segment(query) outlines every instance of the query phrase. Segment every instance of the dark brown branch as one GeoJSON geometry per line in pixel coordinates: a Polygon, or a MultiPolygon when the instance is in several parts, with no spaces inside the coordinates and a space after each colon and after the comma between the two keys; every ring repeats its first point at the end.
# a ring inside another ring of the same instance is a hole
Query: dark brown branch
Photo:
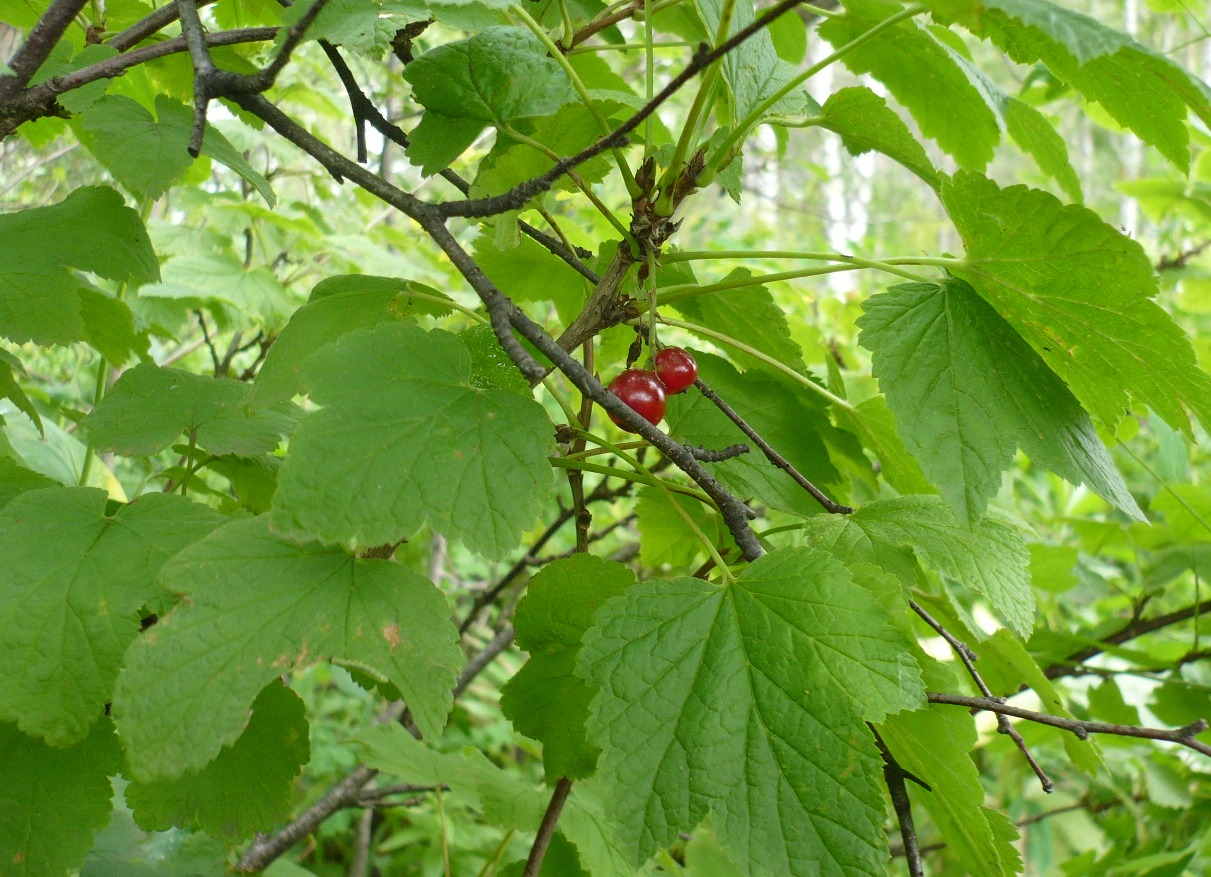
{"type": "Polygon", "coordinates": [[[701,393],[717,407],[760,448],[770,462],[785,472],[831,514],[852,514],[853,508],[835,502],[829,498],[796,469],[793,465],[774,449],[727,403],[711,388],[700,379],[694,382],[701,393]]]}
{"type": "Polygon", "coordinates": [[[46,60],[67,29],[86,4],[88,0],[57,0],[51,4],[31,30],[25,41],[7,64],[13,73],[0,76],[0,101],[5,101],[14,96],[28,85],[29,81],[46,60]]]}
{"type": "Polygon", "coordinates": [[[1047,714],[1010,705],[997,698],[975,697],[930,692],[927,696],[927,702],[962,706],[975,710],[984,710],[1015,717],[1069,731],[1084,740],[1091,734],[1104,734],[1154,740],[1175,743],[1205,755],[1211,757],[1211,746],[1196,739],[1196,735],[1208,730],[1208,723],[1204,718],[1178,729],[1160,729],[1072,719],[1047,714]]]}
{"type": "Polygon", "coordinates": [[[304,37],[307,30],[327,4],[328,0],[315,0],[295,24],[288,29],[282,43],[271,62],[263,69],[253,74],[239,74],[216,68],[211,59],[198,13],[196,0],[177,0],[182,28],[194,68],[194,119],[188,151],[195,157],[199,156],[205,129],[208,104],[214,98],[263,92],[271,87],[304,37]]]}
{"type": "MultiPolygon", "coordinates": [[[[915,601],[909,600],[910,608],[949,644],[959,657],[970,676],[984,696],[988,698],[995,698],[995,696],[975,666],[977,656],[968,645],[958,639],[929,613],[915,601]]],[[[1049,794],[1054,791],[1054,784],[1029,750],[1024,739],[1004,714],[997,715],[999,733],[1010,737],[1037,776],[1044,791],[1049,794]]]]}
{"type": "Polygon", "coordinates": [[[523,877],[537,877],[547,850],[555,832],[559,817],[571,791],[572,781],[565,777],[561,777],[556,785],[547,809],[540,825],[523,873],[523,877]]]}
{"type": "Polygon", "coordinates": [[[592,21],[574,34],[570,42],[569,49],[575,47],[601,31],[632,17],[639,11],[643,9],[643,0],[638,0],[620,10],[592,21]]]}
{"type": "Polygon", "coordinates": [[[924,877],[923,865],[906,784],[907,774],[892,754],[875,728],[868,723],[884,763],[884,776],[898,821],[904,851],[908,864],[910,877],[924,877]]]}
{"type": "Polygon", "coordinates": [[[1190,619],[1211,609],[1211,601],[1203,601],[1179,610],[1149,619],[1134,618],[1118,631],[1104,638],[1097,644],[1078,651],[1071,654],[1061,662],[1045,668],[1043,672],[1047,678],[1052,679],[1076,674],[1076,666],[1103,652],[1106,646],[1119,645],[1140,636],[1190,619]]]}
{"type": "Polygon", "coordinates": [[[605,151],[625,145],[629,134],[638,127],[686,83],[700,72],[798,4],[802,0],[779,0],[781,1],[713,50],[706,50],[702,46],[695,54],[689,65],[646,104],[609,134],[572,156],[562,159],[544,174],[524,182],[497,196],[439,204],[440,215],[447,217],[484,217],[519,209],[534,197],[549,189],[570,170],[605,151]]]}
{"type": "Polygon", "coordinates": [[[1211,239],[1200,244],[1180,252],[1174,256],[1161,257],[1155,265],[1155,271],[1160,272],[1185,268],[1190,259],[1196,257],[1211,247],[1211,239]]]}

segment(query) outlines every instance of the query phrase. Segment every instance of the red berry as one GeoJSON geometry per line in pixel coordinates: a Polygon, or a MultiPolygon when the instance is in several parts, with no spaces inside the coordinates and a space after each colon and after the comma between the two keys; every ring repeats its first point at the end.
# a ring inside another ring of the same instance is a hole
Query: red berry
{"type": "MultiPolygon", "coordinates": [[[[657,424],[664,416],[666,408],[666,398],[665,389],[654,373],[639,369],[628,369],[612,380],[607,389],[652,424],[657,424]]],[[[612,414],[610,420],[623,429],[630,432],[636,431],[612,414]]]]}
{"type": "Polygon", "coordinates": [[[658,379],[663,383],[667,393],[671,395],[681,393],[695,382],[698,376],[698,367],[691,354],[679,347],[667,347],[660,350],[655,357],[655,369],[658,379]]]}

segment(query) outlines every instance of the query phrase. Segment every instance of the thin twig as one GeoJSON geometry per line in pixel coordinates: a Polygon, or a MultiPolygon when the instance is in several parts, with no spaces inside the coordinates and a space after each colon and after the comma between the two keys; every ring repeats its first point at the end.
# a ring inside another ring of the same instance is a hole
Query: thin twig
{"type": "Polygon", "coordinates": [[[1047,678],[1052,679],[1076,674],[1075,667],[1103,652],[1106,646],[1120,645],[1139,636],[1188,620],[1211,610],[1211,601],[1202,601],[1173,612],[1145,620],[1134,618],[1123,627],[1114,633],[1102,638],[1098,644],[1072,653],[1061,662],[1044,668],[1044,674],[1047,678]]]}
{"type": "MultiPolygon", "coordinates": [[[[994,694],[975,666],[977,656],[967,644],[959,640],[926,610],[914,601],[909,600],[910,608],[949,644],[959,657],[970,676],[984,696],[988,698],[995,698],[994,694]]],[[[1024,739],[1005,715],[997,714],[999,732],[1011,738],[1038,778],[1045,793],[1051,794],[1054,790],[1054,784],[1030,751],[1024,739]]]]}
{"type": "Polygon", "coordinates": [[[796,469],[793,465],[774,449],[727,403],[711,388],[700,379],[695,380],[695,385],[704,396],[713,403],[760,448],[769,461],[787,474],[829,512],[835,514],[853,514],[853,508],[835,502],[829,498],[796,469]]]}
{"type": "Polygon", "coordinates": [[[565,777],[561,777],[555,787],[547,809],[540,825],[523,873],[523,877],[537,877],[547,850],[555,831],[562,810],[571,791],[572,781],[565,777]]]}
{"type": "Polygon", "coordinates": [[[884,763],[884,776],[899,824],[903,847],[908,864],[910,877],[924,877],[923,865],[906,784],[907,774],[892,754],[875,728],[868,723],[884,763]]]}
{"type": "Polygon", "coordinates": [[[1195,739],[1196,735],[1207,730],[1208,720],[1200,719],[1179,729],[1161,729],[1064,718],[1010,705],[998,698],[976,697],[931,692],[927,694],[927,702],[962,706],[975,710],[984,710],[1015,717],[1069,731],[1081,739],[1085,739],[1091,734],[1103,734],[1155,740],[1176,743],[1211,758],[1211,746],[1195,739]]]}
{"type": "MultiPolygon", "coordinates": [[[[175,3],[168,3],[107,40],[106,44],[120,52],[124,52],[179,18],[179,9],[175,3]]],[[[216,1],[214,0],[196,0],[195,7],[200,8],[216,1]]]]}
{"type": "Polygon", "coordinates": [[[50,55],[67,29],[86,4],[88,0],[56,0],[45,11],[31,30],[26,40],[8,62],[11,74],[0,75],[0,102],[9,99],[26,87],[30,80],[50,55]]]}
{"type": "Polygon", "coordinates": [[[368,877],[370,870],[371,851],[373,839],[373,825],[375,814],[373,807],[365,807],[358,818],[352,852],[346,870],[346,877],[368,877]]]}
{"type": "Polygon", "coordinates": [[[447,202],[439,205],[441,215],[448,217],[458,216],[472,218],[490,216],[520,208],[534,197],[549,189],[570,170],[605,151],[625,145],[629,135],[692,78],[711,64],[763,29],[774,20],[796,6],[802,0],[780,0],[780,2],[714,49],[708,51],[701,45],[689,64],[646,104],[609,134],[574,155],[561,160],[545,173],[521,183],[502,194],[479,199],[470,199],[459,202],[447,202]]]}

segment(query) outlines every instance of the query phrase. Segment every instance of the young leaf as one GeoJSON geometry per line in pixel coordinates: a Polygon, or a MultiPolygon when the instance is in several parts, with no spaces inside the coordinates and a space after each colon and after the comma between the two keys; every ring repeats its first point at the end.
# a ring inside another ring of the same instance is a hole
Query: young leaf
{"type": "Polygon", "coordinates": [[[907,496],[867,504],[850,516],[816,516],[804,522],[804,530],[812,544],[829,551],[848,564],[873,563],[901,576],[907,586],[915,582],[915,573],[904,562],[902,551],[909,550],[917,556],[922,564],[950,581],[983,593],[1015,630],[1027,636],[1034,622],[1034,597],[1028,573],[1029,554],[1022,539],[1019,524],[1002,513],[993,512],[970,528],[958,522],[939,496],[907,496]]]}
{"type": "Polygon", "coordinates": [[[272,534],[265,517],[229,523],[189,550],[180,553],[161,571],[163,586],[188,598],[131,647],[115,693],[113,711],[126,744],[133,777],[141,781],[173,778],[199,770],[242,735],[248,710],[261,690],[276,676],[329,658],[356,661],[375,669],[402,692],[423,735],[436,736],[450,708],[452,688],[462,659],[446,599],[432,584],[404,566],[383,560],[356,558],[339,549],[310,544],[300,546],[272,534]]]}
{"type": "Polygon", "coordinates": [[[531,653],[530,659],[502,690],[501,709],[519,731],[543,743],[543,765],[548,784],[563,776],[578,780],[594,773],[599,750],[586,740],[585,727],[592,691],[573,673],[585,631],[592,625],[593,614],[607,599],[619,595],[636,582],[634,573],[620,564],[611,563],[585,553],[550,564],[533,578],[514,618],[518,646],[531,653]]]}
{"type": "Polygon", "coordinates": [[[0,591],[0,673],[7,681],[0,689],[0,720],[16,721],[20,729],[59,747],[80,741],[105,710],[126,649],[139,633],[139,609],[158,595],[155,577],[161,565],[176,551],[207,534],[219,522],[216,512],[174,495],[152,494],[107,515],[105,492],[86,488],[52,488],[23,492],[0,511],[0,557],[4,557],[6,584],[0,591]]]}
{"type": "MultiPolygon", "coordinates": [[[[38,429],[39,433],[44,433],[44,428],[37,410],[17,381],[17,375],[25,376],[25,372],[19,360],[6,350],[0,348],[0,399],[9,399],[17,409],[26,415],[38,429]]],[[[0,424],[4,419],[0,417],[0,424]]]]}
{"type": "Polygon", "coordinates": [[[294,422],[289,404],[266,408],[254,408],[250,402],[252,386],[235,380],[210,378],[181,370],[144,363],[124,373],[101,402],[83,422],[98,450],[112,450],[124,455],[151,455],[170,445],[183,433],[189,433],[199,446],[214,454],[260,455],[276,449],[282,435],[289,432],[294,422]]]}
{"type": "Polygon", "coordinates": [[[858,320],[861,343],[873,352],[873,369],[889,402],[905,444],[960,518],[974,524],[983,514],[988,500],[1000,487],[1001,473],[1011,465],[1019,445],[1033,460],[1076,484],[1086,482],[1103,498],[1139,520],[1144,517],[1097,434],[1090,419],[1065,385],[1019,335],[963,281],[948,277],[943,283],[904,283],[863,303],[866,314],[858,320]]]}
{"type": "MultiPolygon", "coordinates": [[[[737,123],[744,119],[760,104],[771,97],[794,77],[796,70],[792,65],[779,58],[769,32],[763,29],[723,57],[723,74],[733,97],[733,119],[737,123]]],[[[809,99],[801,87],[797,92],[793,91],[782,98],[767,111],[765,115],[776,114],[793,116],[800,115],[807,109],[809,99]]],[[[703,23],[713,40],[717,33],[724,10],[729,4],[716,0],[698,0],[697,7],[703,23]]],[[[731,6],[731,24],[725,39],[751,23],[755,18],[753,0],[739,0],[731,6]]]]}
{"type": "Polygon", "coordinates": [[[281,532],[333,542],[354,540],[363,545],[385,544],[413,534],[427,519],[438,532],[461,539],[473,550],[496,558],[515,546],[551,489],[552,478],[546,456],[553,443],[553,429],[540,404],[506,390],[476,388],[471,382],[471,360],[465,344],[452,334],[391,323],[351,334],[321,349],[309,359],[302,372],[313,401],[326,407],[305,417],[292,440],[291,452],[281,472],[272,520],[281,532]]]}
{"type": "Polygon", "coordinates": [[[1188,411],[1205,425],[1211,423],[1211,378],[1197,367],[1189,338],[1151,298],[1157,288],[1152,266],[1142,247],[1083,207],[1062,204],[1051,194],[1018,185],[1003,189],[979,174],[961,171],[942,185],[941,198],[965,244],[966,255],[954,273],[966,280],[1028,342],[1090,412],[1107,425],[1117,424],[1131,400],[1148,406],[1172,426],[1189,431],[1188,411]]]}
{"type": "Polygon", "coordinates": [[[937,172],[923,148],[900,117],[888,107],[885,100],[864,86],[842,88],[831,95],[825,103],[819,116],[811,121],[815,124],[839,134],[851,155],[859,155],[872,150],[883,153],[903,165],[936,190],[940,181],[937,172]]]}
{"type": "Polygon", "coordinates": [[[69,748],[55,748],[21,733],[12,725],[0,723],[0,857],[6,877],[66,877],[83,863],[93,842],[93,836],[109,822],[113,790],[108,777],[121,769],[121,754],[109,720],[96,723],[90,734],[69,748]]]}
{"type": "Polygon", "coordinates": [[[526,29],[517,27],[492,27],[480,32],[468,39],[446,44],[426,52],[405,68],[404,77],[412,86],[415,99],[428,110],[456,119],[479,121],[481,130],[487,124],[503,126],[519,119],[547,115],[578,99],[573,87],[558,63],[549,57],[543,44],[526,29]]]}
{"type": "Polygon", "coordinates": [[[92,272],[107,279],[137,285],[159,279],[158,262],[139,214],[124,205],[122,197],[111,188],[85,187],[77,189],[62,202],[48,207],[34,208],[0,216],[0,239],[6,243],[0,250],[0,334],[18,342],[33,341],[41,345],[64,344],[87,339],[87,329],[78,292],[84,285],[69,269],[92,272]]]}
{"type": "Polygon", "coordinates": [[[125,788],[125,797],[139,826],[148,831],[166,831],[175,826],[201,829],[212,836],[237,840],[275,825],[288,815],[296,776],[309,757],[308,728],[303,701],[277,679],[260,693],[251,708],[251,719],[239,739],[199,772],[179,778],[148,783],[132,782],[125,788]]]}
{"type": "Polygon", "coordinates": [[[385,321],[403,322],[418,314],[443,315],[452,311],[450,306],[441,303],[449,298],[436,290],[414,281],[367,275],[344,275],[327,278],[316,285],[307,304],[295,311],[271,348],[256,378],[251,399],[258,404],[285,401],[303,391],[301,373],[303,365],[310,355],[325,345],[357,329],[371,328],[385,321]]]}
{"type": "MultiPolygon", "coordinates": [[[[963,167],[981,169],[987,165],[1001,139],[1001,133],[995,115],[978,89],[973,86],[947,50],[927,31],[912,20],[898,23],[844,56],[842,62],[856,73],[869,74],[885,85],[891,93],[912,115],[925,135],[932,138],[963,167]]],[[[886,0],[845,0],[846,15],[827,19],[818,26],[818,33],[836,48],[852,41],[900,10],[900,4],[886,0]]]]}
{"type": "Polygon", "coordinates": [[[884,810],[878,761],[863,722],[921,703],[923,692],[918,668],[906,652],[907,642],[842,565],[823,552],[793,547],[770,553],[753,563],[738,580],[721,585],[690,578],[647,581],[606,604],[597,614],[597,626],[586,635],[578,670],[599,690],[589,723],[590,739],[601,745],[600,776],[609,784],[625,847],[634,864],[642,861],[714,812],[718,835],[741,866],[753,873],[832,876],[879,872],[886,859],[882,830],[884,810]]]}

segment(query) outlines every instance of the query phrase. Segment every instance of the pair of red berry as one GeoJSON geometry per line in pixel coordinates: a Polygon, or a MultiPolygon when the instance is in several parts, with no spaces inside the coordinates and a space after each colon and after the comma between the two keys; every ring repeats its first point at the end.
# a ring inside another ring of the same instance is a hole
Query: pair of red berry
{"type": "MultiPolygon", "coordinates": [[[[654,359],[655,372],[642,369],[628,369],[611,381],[608,390],[655,426],[663,418],[666,410],[666,396],[681,393],[695,382],[698,375],[697,363],[688,352],[678,347],[666,347],[657,352],[654,359]]],[[[634,432],[632,428],[611,414],[611,420],[625,431],[634,432]]]]}

